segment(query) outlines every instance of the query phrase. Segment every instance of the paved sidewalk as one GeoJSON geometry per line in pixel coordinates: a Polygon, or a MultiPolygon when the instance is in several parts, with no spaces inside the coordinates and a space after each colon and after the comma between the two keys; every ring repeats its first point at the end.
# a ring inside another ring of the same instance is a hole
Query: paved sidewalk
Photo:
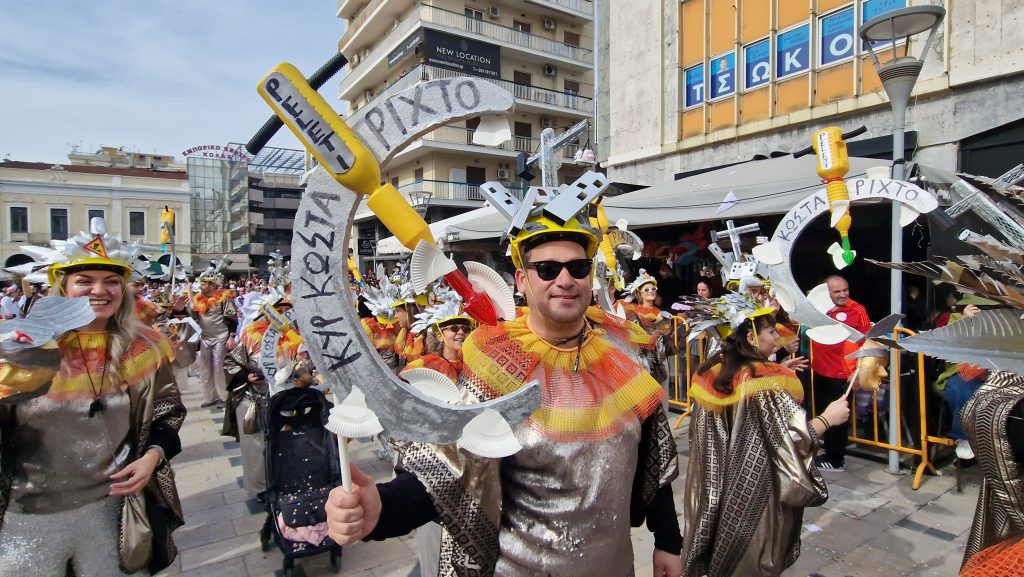
{"type": "MultiPolygon", "coordinates": [[[[979,489],[977,467],[964,471],[965,491],[957,494],[952,467],[941,476],[926,477],[918,491],[911,490],[912,475],[889,475],[881,464],[848,456],[846,473],[828,474],[830,498],[825,506],[806,510],[802,554],[797,564],[785,573],[786,577],[822,576],[829,577],[957,576],[979,489]]],[[[180,553],[174,564],[159,576],[281,577],[282,556],[276,547],[265,553],[260,550],[258,532],[265,518],[263,505],[246,501],[241,484],[241,469],[238,444],[219,433],[224,412],[199,408],[198,385],[194,380],[183,395],[190,412],[181,432],[183,452],[173,460],[187,523],[174,534],[180,553]]],[[[415,572],[415,545],[413,536],[381,542],[361,543],[344,548],[340,574],[349,577],[405,577],[415,572]]],[[[353,443],[351,456],[361,469],[383,481],[392,474],[390,462],[377,459],[373,443],[353,443]]],[[[643,528],[633,530],[636,576],[651,576],[652,536],[643,528]]],[[[327,554],[316,557],[296,560],[294,576],[332,576],[327,554]]],[[[681,470],[685,472],[688,441],[685,426],[676,431],[681,470]]],[[[680,497],[685,475],[675,481],[678,512],[682,510],[680,497]]]]}

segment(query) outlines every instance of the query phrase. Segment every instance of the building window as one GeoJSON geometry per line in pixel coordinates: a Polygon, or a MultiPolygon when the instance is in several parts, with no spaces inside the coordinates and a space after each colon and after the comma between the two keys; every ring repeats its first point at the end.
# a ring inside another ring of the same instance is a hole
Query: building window
{"type": "Polygon", "coordinates": [[[18,207],[12,206],[9,210],[10,217],[9,222],[11,233],[18,233],[23,234],[28,233],[28,207],[18,207]]]}
{"type": "Polygon", "coordinates": [[[424,170],[421,166],[420,168],[416,168],[414,171],[414,177],[415,181],[422,182],[424,179],[424,170]]]}
{"type": "Polygon", "coordinates": [[[129,236],[145,236],[145,213],[141,211],[129,211],[129,236]]]}
{"type": "Polygon", "coordinates": [[[566,31],[565,30],[563,42],[564,44],[576,47],[580,46],[581,37],[579,34],[566,31]]]}
{"type": "Polygon", "coordinates": [[[52,240],[65,240],[69,237],[68,230],[68,209],[64,208],[50,208],[50,231],[52,240]]]}
{"type": "Polygon", "coordinates": [[[91,226],[92,218],[105,218],[105,210],[101,209],[89,209],[87,213],[87,226],[91,226]]]}
{"type": "Polygon", "coordinates": [[[467,6],[464,13],[466,17],[473,20],[482,21],[484,17],[483,12],[467,6]]]}
{"type": "Polygon", "coordinates": [[[397,188],[399,185],[399,176],[395,176],[391,178],[391,185],[397,188]]]}
{"type": "Polygon", "coordinates": [[[516,31],[528,34],[531,33],[531,23],[519,21],[514,19],[512,27],[516,31]]]}

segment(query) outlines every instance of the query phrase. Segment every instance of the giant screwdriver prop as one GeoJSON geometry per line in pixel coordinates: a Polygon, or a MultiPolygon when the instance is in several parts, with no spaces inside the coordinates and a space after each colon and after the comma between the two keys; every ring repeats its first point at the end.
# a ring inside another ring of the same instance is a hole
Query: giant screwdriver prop
{"type": "MultiPolygon", "coordinates": [[[[395,187],[388,183],[381,183],[381,172],[378,162],[372,153],[344,121],[312,87],[292,64],[280,63],[260,81],[257,90],[276,114],[338,183],[358,194],[368,196],[367,205],[395,237],[407,248],[414,250],[420,241],[436,246],[428,225],[404,198],[395,187]]],[[[466,313],[479,322],[493,326],[498,321],[491,299],[486,295],[476,291],[461,271],[455,270],[444,274],[445,281],[464,299],[466,313]]]]}

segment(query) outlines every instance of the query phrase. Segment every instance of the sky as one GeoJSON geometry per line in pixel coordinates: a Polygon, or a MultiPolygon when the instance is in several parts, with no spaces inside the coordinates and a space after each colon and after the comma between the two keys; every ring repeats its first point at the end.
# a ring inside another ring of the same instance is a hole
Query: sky
{"type": "MultiPolygon", "coordinates": [[[[95,152],[101,145],[148,153],[172,154],[181,159],[182,152],[193,146],[247,141],[272,113],[256,92],[256,84],[277,62],[292,62],[307,76],[335,53],[344,23],[335,16],[337,0],[98,0],[55,2],[35,1],[6,3],[0,18],[0,158],[23,161],[63,163],[74,144],[84,152],[95,152]]],[[[337,98],[339,73],[319,91],[338,110],[343,105],[337,98]]],[[[302,148],[287,129],[283,127],[269,145],[290,148],[302,148]]]]}

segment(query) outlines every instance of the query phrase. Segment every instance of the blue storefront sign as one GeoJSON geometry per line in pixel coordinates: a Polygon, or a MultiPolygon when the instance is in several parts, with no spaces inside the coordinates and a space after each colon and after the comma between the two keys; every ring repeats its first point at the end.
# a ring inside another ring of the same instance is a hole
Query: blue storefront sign
{"type": "Polygon", "coordinates": [[[862,23],[885,12],[906,7],[906,0],[866,0],[862,6],[862,23]]]}
{"type": "Polygon", "coordinates": [[[832,14],[821,19],[819,29],[820,64],[824,66],[850,58],[854,55],[855,48],[854,33],[854,13],[852,7],[842,11],[832,14]]]}
{"type": "Polygon", "coordinates": [[[689,68],[684,71],[684,108],[692,107],[703,103],[705,99],[704,84],[704,65],[702,64],[689,68]]]}
{"type": "Polygon", "coordinates": [[[777,35],[775,54],[775,69],[777,78],[783,78],[807,71],[810,67],[810,59],[809,55],[810,49],[809,24],[806,24],[777,35]]]}
{"type": "Polygon", "coordinates": [[[731,52],[711,59],[710,64],[711,68],[710,83],[710,98],[714,99],[730,95],[736,92],[735,53],[731,52]]]}
{"type": "Polygon", "coordinates": [[[770,48],[770,41],[766,39],[744,47],[744,86],[747,90],[770,83],[771,77],[770,48]]]}

